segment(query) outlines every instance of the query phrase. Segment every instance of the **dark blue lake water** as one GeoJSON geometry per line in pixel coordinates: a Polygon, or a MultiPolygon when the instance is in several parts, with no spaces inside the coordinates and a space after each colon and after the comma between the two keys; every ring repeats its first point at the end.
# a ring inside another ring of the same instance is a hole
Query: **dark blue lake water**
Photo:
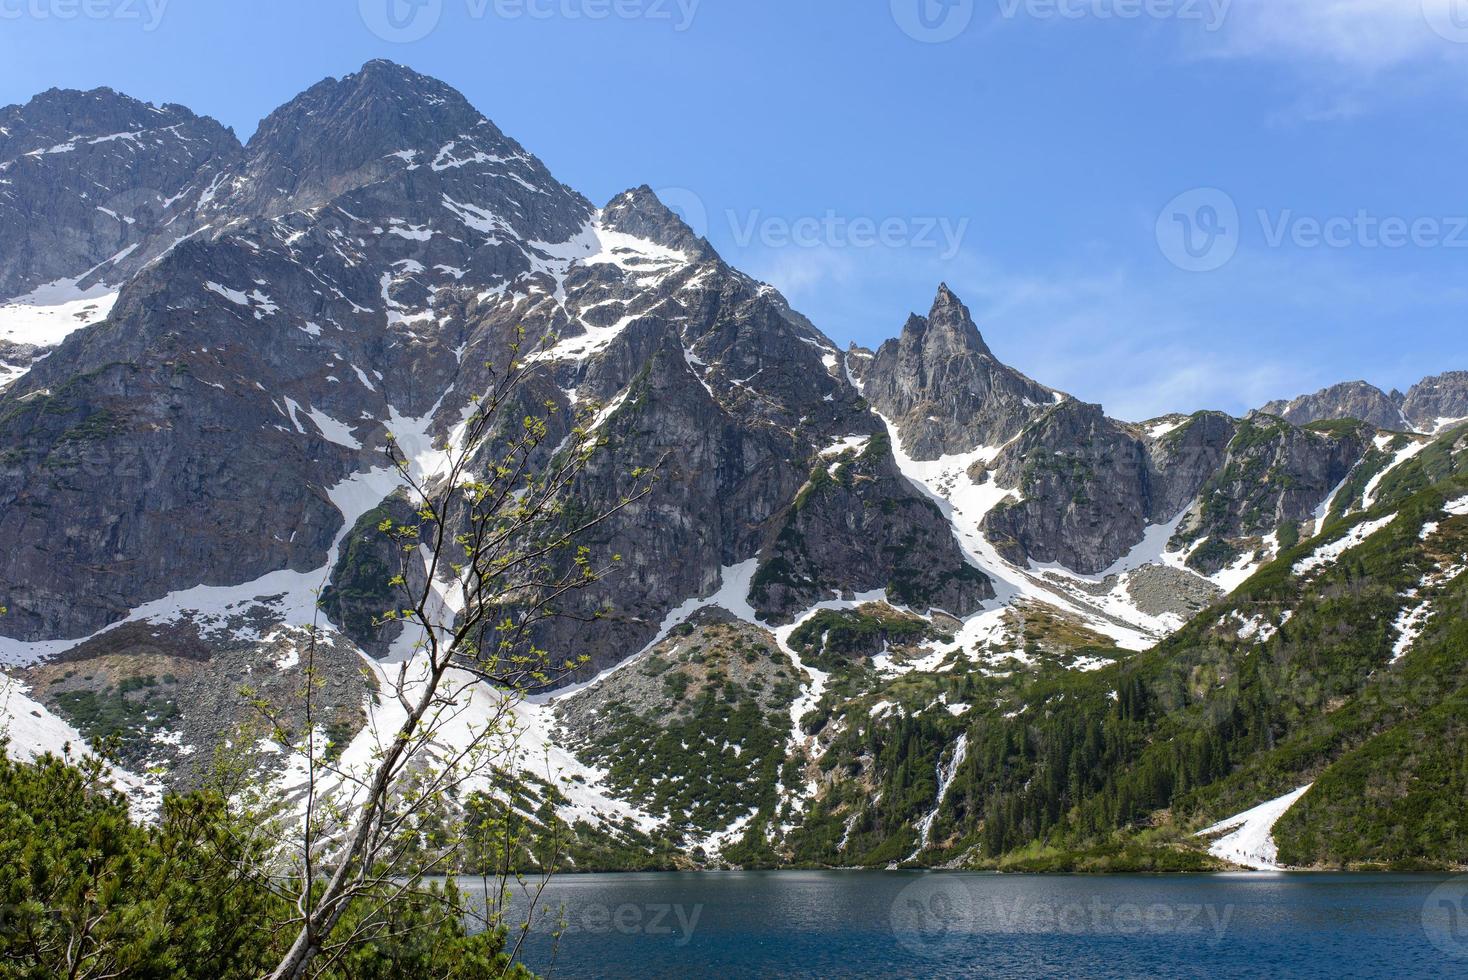
{"type": "Polygon", "coordinates": [[[525,961],[547,977],[931,977],[1468,977],[1468,878],[1347,875],[1263,875],[1052,877],[862,872],[662,874],[556,877],[543,895],[541,920],[526,938],[525,961]],[[558,940],[551,936],[550,912],[563,917],[565,931],[558,940]]]}

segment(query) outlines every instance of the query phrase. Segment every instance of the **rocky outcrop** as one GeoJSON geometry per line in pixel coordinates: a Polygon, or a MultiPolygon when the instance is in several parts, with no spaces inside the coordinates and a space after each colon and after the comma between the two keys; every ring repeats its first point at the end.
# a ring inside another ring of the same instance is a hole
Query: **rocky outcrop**
{"type": "Polygon", "coordinates": [[[759,810],[767,820],[780,804],[777,783],[786,759],[791,707],[808,675],[797,669],[767,630],[737,620],[721,609],[707,609],[697,614],[642,658],[557,704],[556,717],[562,738],[576,749],[579,757],[605,771],[607,784],[648,812],[668,819],[668,831],[697,840],[759,810]]]}
{"type": "Polygon", "coordinates": [[[1411,388],[1402,401],[1402,411],[1417,431],[1435,433],[1445,426],[1468,419],[1468,372],[1456,371],[1428,378],[1411,388]]]}
{"type": "Polygon", "coordinates": [[[90,640],[56,660],[20,674],[46,706],[72,724],[87,739],[117,736],[120,758],[130,769],[160,772],[169,790],[183,792],[201,788],[221,777],[221,748],[229,752],[231,761],[277,772],[290,760],[275,741],[278,736],[295,743],[310,722],[323,737],[327,757],[335,758],[366,724],[365,704],[377,693],[377,680],[365,668],[353,644],[326,630],[313,636],[308,629],[274,629],[263,639],[252,638],[247,624],[235,621],[232,629],[188,620],[157,625],[131,623],[90,640]],[[269,706],[279,727],[267,722],[251,699],[240,693],[247,689],[269,706]]]}
{"type": "Polygon", "coordinates": [[[1360,423],[1301,429],[1270,416],[1256,415],[1240,423],[1221,467],[1199,491],[1197,502],[1182,521],[1172,543],[1176,549],[1190,551],[1189,565],[1208,574],[1220,571],[1246,551],[1240,539],[1255,539],[1279,532],[1285,525],[1307,521],[1361,460],[1370,446],[1371,429],[1360,423]]]}
{"type": "Polygon", "coordinates": [[[967,564],[954,539],[950,525],[935,503],[919,495],[898,473],[886,437],[875,438],[862,445],[817,458],[809,478],[766,547],[750,593],[756,612],[771,622],[782,623],[823,600],[881,591],[894,604],[924,612],[937,609],[955,616],[968,616],[995,593],[985,574],[967,564]]]}
{"type": "Polygon", "coordinates": [[[1131,426],[1106,418],[1100,407],[1070,400],[1052,408],[1002,451],[985,476],[1016,493],[993,509],[984,523],[985,533],[1005,557],[1017,563],[1055,563],[1085,575],[1102,573],[1141,542],[1148,526],[1168,523],[1183,512],[1221,461],[1234,428],[1226,417],[1210,412],[1163,426],[1164,434],[1156,427],[1131,426]]]}
{"type": "Polygon", "coordinates": [[[1153,510],[1153,473],[1145,441],[1105,417],[1100,407],[1070,401],[1054,407],[1032,424],[998,456],[991,475],[1001,486],[1014,488],[1019,496],[996,506],[985,521],[985,533],[1007,558],[1016,562],[1057,563],[1086,574],[1100,573],[1140,540],[1153,510]]]}
{"type": "Polygon", "coordinates": [[[1415,385],[1405,394],[1395,391],[1388,394],[1365,382],[1351,382],[1332,386],[1314,394],[1289,401],[1272,402],[1261,409],[1263,413],[1278,416],[1296,425],[1305,425],[1315,421],[1353,419],[1361,420],[1379,429],[1396,432],[1406,431],[1433,434],[1448,425],[1468,419],[1468,372],[1456,371],[1427,378],[1415,385]]]}
{"type": "Polygon", "coordinates": [[[1392,431],[1409,431],[1415,426],[1403,412],[1403,396],[1396,392],[1389,394],[1362,380],[1335,385],[1311,395],[1302,396],[1291,401],[1273,401],[1259,410],[1264,414],[1273,415],[1299,426],[1322,420],[1358,419],[1380,429],[1392,431]]]}
{"type": "Polygon", "coordinates": [[[981,447],[1001,447],[1064,396],[1033,381],[998,361],[985,343],[968,310],[946,285],[942,285],[928,317],[911,316],[897,340],[888,341],[859,369],[864,393],[875,409],[901,431],[903,450],[914,459],[927,460],[969,452],[981,447]]]}
{"type": "Polygon", "coordinates": [[[232,131],[179,105],[152,106],[105,88],[87,92],[51,90],[22,105],[0,109],[0,250],[0,299],[15,297],[57,280],[82,278],[118,284],[175,241],[196,231],[191,209],[242,156],[242,148],[232,131]]]}

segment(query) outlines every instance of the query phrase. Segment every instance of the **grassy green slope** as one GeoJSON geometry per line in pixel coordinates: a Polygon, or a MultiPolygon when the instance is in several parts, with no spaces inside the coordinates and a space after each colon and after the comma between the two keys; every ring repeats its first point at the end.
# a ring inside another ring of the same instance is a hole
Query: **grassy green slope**
{"type": "Polygon", "coordinates": [[[838,786],[814,810],[794,849],[805,863],[876,863],[900,855],[933,797],[914,790],[929,790],[939,753],[962,733],[968,737],[968,757],[957,773],[921,863],[961,862],[980,866],[1093,869],[1207,867],[1211,861],[1191,834],[1201,827],[1311,782],[1316,786],[1276,829],[1282,859],[1298,866],[1468,866],[1468,574],[1428,578],[1446,568],[1468,563],[1468,517],[1447,517],[1443,504],[1468,494],[1468,453],[1464,431],[1438,442],[1380,482],[1376,506],[1369,513],[1336,518],[1319,537],[1299,544],[1158,648],[1093,673],[1078,674],[1057,668],[963,679],[965,700],[977,706],[961,719],[923,717],[919,740],[908,730],[917,723],[889,718],[853,720],[851,730],[832,744],[824,768],[864,771],[867,787],[898,791],[863,809],[847,801],[838,786]],[[1305,575],[1295,574],[1295,565],[1362,524],[1393,518],[1339,560],[1305,575]],[[1396,660],[1397,618],[1430,599],[1434,613],[1404,657],[1396,660]],[[836,848],[835,818],[859,811],[860,850],[836,848]]]}

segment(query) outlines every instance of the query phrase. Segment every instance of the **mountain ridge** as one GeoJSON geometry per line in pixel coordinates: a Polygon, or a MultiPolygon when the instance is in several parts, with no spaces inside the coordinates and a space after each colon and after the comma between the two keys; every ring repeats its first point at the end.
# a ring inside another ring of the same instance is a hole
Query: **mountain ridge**
{"type": "MultiPolygon", "coordinates": [[[[538,645],[589,663],[566,690],[525,710],[524,724],[558,754],[561,819],[643,853],[701,853],[704,861],[747,864],[999,860],[974,820],[990,806],[1030,806],[1005,786],[979,791],[983,744],[1030,685],[1095,685],[1214,623],[1235,590],[1285,567],[1312,540],[1325,549],[1389,505],[1456,480],[1460,439],[1449,424],[1426,436],[1359,422],[1203,412],[1132,425],[1029,378],[997,360],[963,301],[946,285],[878,351],[840,350],[777,292],[729,265],[643,184],[596,208],[444,84],[385,61],[317,84],[274,112],[228,165],[191,171],[178,214],[99,272],[69,254],[56,279],[77,280],[63,302],[0,305],[0,326],[91,302],[56,344],[34,345],[0,382],[0,533],[19,544],[0,557],[0,659],[22,673],[40,701],[80,733],[122,716],[129,765],[172,769],[170,788],[187,788],[218,741],[241,674],[256,665],[286,691],[299,666],[290,659],[324,586],[338,739],[361,739],[373,712],[362,678],[411,653],[411,636],[373,622],[387,603],[377,523],[401,503],[381,455],[389,434],[416,459],[450,436],[512,336],[548,339],[531,351],[526,407],[552,405],[551,446],[578,411],[589,411],[615,451],[592,460],[577,500],[594,511],[625,496],[632,466],[658,467],[654,489],[599,528],[588,545],[624,561],[537,637],[538,645]],[[641,764],[720,794],[748,791],[751,805],[664,789],[641,764]],[[622,691],[639,708],[597,727],[585,705],[616,702],[622,691]],[[186,696],[163,685],[124,686],[164,674],[186,679],[186,696]],[[84,295],[88,272],[118,289],[111,299],[84,295]],[[927,781],[942,766],[954,767],[958,795],[927,781]]],[[[1459,374],[1442,375],[1387,403],[1420,417],[1457,410],[1459,374]]],[[[1338,396],[1287,411],[1343,413],[1355,405],[1338,396]]]]}

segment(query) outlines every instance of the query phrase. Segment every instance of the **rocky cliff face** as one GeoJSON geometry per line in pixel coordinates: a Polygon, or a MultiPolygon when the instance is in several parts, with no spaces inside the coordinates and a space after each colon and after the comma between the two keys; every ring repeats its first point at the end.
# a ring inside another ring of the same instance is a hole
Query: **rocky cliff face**
{"type": "Polygon", "coordinates": [[[1260,411],[1265,414],[1278,416],[1295,425],[1305,425],[1311,422],[1328,419],[1358,419],[1378,428],[1394,431],[1409,431],[1414,427],[1402,410],[1403,395],[1395,392],[1390,395],[1363,381],[1356,381],[1332,386],[1312,395],[1302,396],[1291,401],[1276,401],[1264,406],[1260,411]]]}
{"type": "Polygon", "coordinates": [[[1271,402],[1260,410],[1264,414],[1275,415],[1297,425],[1306,425],[1314,421],[1356,419],[1383,430],[1434,434],[1454,424],[1468,419],[1468,372],[1456,371],[1424,379],[1404,394],[1394,391],[1388,394],[1365,382],[1353,382],[1332,386],[1314,394],[1287,401],[1271,402]]]}
{"type": "Polygon", "coordinates": [[[239,162],[243,148],[230,130],[179,105],[153,106],[104,88],[88,92],[50,90],[22,106],[0,108],[0,242],[0,300],[20,296],[59,279],[83,279],[119,283],[172,241],[196,230],[192,210],[224,172],[239,162]]]}
{"type": "Polygon", "coordinates": [[[905,450],[917,461],[968,452],[980,446],[1003,446],[1027,425],[1064,396],[1029,379],[998,361],[985,343],[964,304],[944,284],[927,318],[913,314],[897,339],[883,344],[869,363],[860,363],[859,372],[864,392],[876,410],[902,430],[905,450]]]}
{"type": "Polygon", "coordinates": [[[785,623],[831,596],[880,593],[895,603],[925,613],[938,610],[953,616],[968,616],[996,594],[988,577],[967,563],[954,540],[952,529],[937,504],[914,494],[895,466],[887,436],[846,439],[815,457],[810,475],[764,550],[751,594],[755,609],[770,622],[785,623]]]}
{"type": "MultiPolygon", "coordinates": [[[[958,480],[973,485],[991,501],[977,519],[982,534],[1003,559],[1018,566],[1053,565],[1084,576],[1106,572],[1149,539],[1149,529],[1176,526],[1167,549],[1133,557],[1144,563],[1171,560],[1212,576],[1239,558],[1265,553],[1244,546],[1312,515],[1371,447],[1365,433],[1349,427],[1310,432],[1284,421],[1238,422],[1215,412],[1132,425],[1107,418],[1099,406],[1086,405],[1035,384],[994,361],[962,303],[944,286],[929,317],[909,320],[900,340],[887,342],[869,361],[859,349],[847,355],[873,406],[891,421],[907,455],[918,463],[944,456],[976,461],[958,480]]],[[[1356,386],[1344,386],[1331,397],[1302,402],[1296,413],[1305,418],[1314,408],[1346,406],[1356,386]]],[[[1398,422],[1402,413],[1387,399],[1398,422]]]]}
{"type": "MultiPolygon", "coordinates": [[[[618,456],[595,464],[582,487],[589,507],[619,500],[631,465],[660,466],[654,495],[604,526],[594,544],[625,557],[617,577],[577,601],[618,611],[595,625],[558,625],[544,639],[606,666],[653,639],[668,608],[719,587],[722,569],[753,559],[809,476],[811,460],[832,441],[881,430],[842,374],[836,348],[772,290],[731,269],[644,187],[627,192],[598,212],[444,85],[396,66],[375,61],[353,76],[321,83],[275,113],[195,209],[199,235],[168,250],[126,286],[106,323],[78,333],[4,392],[1,414],[0,526],[22,544],[0,560],[12,614],[0,629],[26,640],[84,636],[173,591],[250,582],[282,568],[304,573],[321,567],[356,514],[344,512],[332,494],[375,465],[387,431],[442,435],[454,424],[517,328],[551,341],[535,355],[537,397],[561,411],[594,401],[609,405],[602,422],[618,456]],[[109,473],[113,493],[92,494],[87,475],[109,473]]],[[[921,508],[929,534],[904,560],[960,569],[957,547],[914,488],[889,476],[884,501],[921,508]]],[[[867,585],[867,572],[841,555],[820,571],[831,595],[867,585]]],[[[366,556],[372,548],[353,537],[344,550],[366,556]]],[[[342,607],[337,614],[361,622],[362,610],[342,607]]]]}
{"type": "Polygon", "coordinates": [[[1418,431],[1434,433],[1468,419],[1468,371],[1455,371],[1428,378],[1411,388],[1402,403],[1402,411],[1418,431]]]}
{"type": "Polygon", "coordinates": [[[993,509],[985,523],[986,532],[1005,556],[1016,562],[1057,563],[1082,574],[1097,574],[1109,568],[1143,539],[1147,526],[1166,524],[1185,508],[1222,460],[1232,429],[1225,418],[1211,415],[1190,419],[1163,435],[1153,436],[1159,429],[1123,425],[1105,417],[1100,407],[1067,400],[1036,421],[1000,454],[991,471],[1000,486],[1016,488],[1016,497],[993,509]]]}
{"type": "Polygon", "coordinates": [[[1180,525],[1172,544],[1189,549],[1188,565],[1209,574],[1218,571],[1249,552],[1250,543],[1310,519],[1363,458],[1370,446],[1369,429],[1361,423],[1315,429],[1300,429],[1268,416],[1255,416],[1240,423],[1221,467],[1203,484],[1196,502],[1180,525]]]}

